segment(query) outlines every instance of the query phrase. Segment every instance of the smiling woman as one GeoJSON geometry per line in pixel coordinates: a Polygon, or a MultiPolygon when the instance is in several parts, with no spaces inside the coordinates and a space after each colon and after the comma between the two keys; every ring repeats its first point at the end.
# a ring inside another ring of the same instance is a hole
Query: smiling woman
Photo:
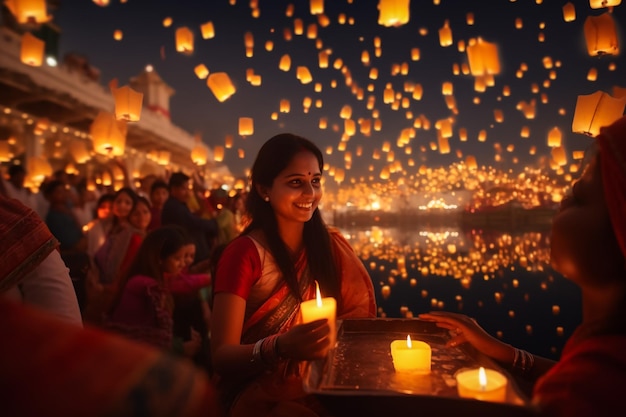
{"type": "Polygon", "coordinates": [[[248,227],[225,248],[218,262],[214,282],[213,313],[211,319],[211,347],[215,376],[222,399],[231,416],[263,415],[327,416],[325,410],[303,391],[301,373],[304,361],[322,358],[330,351],[334,324],[324,319],[303,323],[300,312],[300,304],[315,297],[315,281],[319,282],[321,292],[337,301],[337,318],[354,317],[376,317],[376,306],[372,282],[364,266],[351,247],[339,232],[326,226],[320,214],[318,205],[322,196],[321,176],[324,163],[321,151],[308,139],[287,133],[274,136],[261,147],[252,169],[251,178],[252,182],[246,205],[251,221],[248,227]]]}

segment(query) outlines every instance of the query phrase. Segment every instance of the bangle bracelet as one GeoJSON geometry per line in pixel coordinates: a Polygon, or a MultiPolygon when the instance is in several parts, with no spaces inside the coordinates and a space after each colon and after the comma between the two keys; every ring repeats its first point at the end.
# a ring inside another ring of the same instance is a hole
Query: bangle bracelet
{"type": "Polygon", "coordinates": [[[263,338],[256,342],[253,348],[251,362],[258,362],[262,361],[261,350],[262,345],[265,338],[263,338]]]}
{"type": "Polygon", "coordinates": [[[523,375],[527,375],[531,371],[534,366],[535,359],[533,355],[528,352],[524,350],[515,348],[513,361],[512,366],[513,370],[518,370],[523,375]]]}

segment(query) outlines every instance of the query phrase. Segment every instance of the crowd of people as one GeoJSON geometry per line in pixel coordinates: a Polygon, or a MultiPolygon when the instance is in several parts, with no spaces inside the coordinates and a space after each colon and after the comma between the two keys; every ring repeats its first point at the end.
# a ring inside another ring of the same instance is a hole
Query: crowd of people
{"type": "MultiPolygon", "coordinates": [[[[324,222],[318,206],[322,197],[323,154],[311,140],[286,132],[270,138],[260,149],[252,167],[248,194],[230,197],[221,190],[211,190],[208,197],[182,172],[149,181],[139,191],[128,186],[97,196],[81,191],[60,174],[41,186],[48,208],[19,185],[25,173],[17,164],[10,167],[0,198],[2,238],[0,242],[0,329],[11,334],[0,346],[0,385],[9,389],[8,415],[84,415],[87,409],[109,415],[292,416],[328,417],[332,413],[303,389],[302,370],[307,361],[324,358],[332,347],[331,324],[325,319],[303,323],[298,309],[301,302],[315,297],[316,286],[337,300],[337,318],[375,318],[377,310],[374,287],[366,268],[342,234],[324,222]],[[70,278],[76,273],[84,273],[85,299],[70,278]],[[39,387],[44,393],[38,401],[28,401],[26,395],[39,387]]],[[[570,197],[564,200],[552,226],[552,264],[559,272],[580,286],[583,296],[583,322],[568,341],[559,362],[534,356],[486,333],[471,317],[436,310],[418,316],[450,331],[450,346],[468,343],[534,385],[528,413],[545,416],[609,416],[621,406],[619,393],[626,380],[623,351],[626,346],[626,215],[626,116],[602,129],[570,197]]]]}

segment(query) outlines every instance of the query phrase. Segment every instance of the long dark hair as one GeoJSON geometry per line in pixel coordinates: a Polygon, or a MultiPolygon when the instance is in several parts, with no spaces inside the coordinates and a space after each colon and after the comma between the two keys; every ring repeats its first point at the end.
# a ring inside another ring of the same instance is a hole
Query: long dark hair
{"type": "Polygon", "coordinates": [[[164,276],[162,268],[163,261],[189,243],[190,239],[185,229],[177,225],[164,225],[149,232],[143,240],[127,272],[122,278],[110,310],[112,313],[121,298],[124,288],[131,277],[139,275],[147,276],[157,281],[160,285],[164,285],[164,276]]]}
{"type": "MultiPolygon", "coordinates": [[[[246,199],[246,210],[251,222],[241,234],[247,234],[258,228],[262,231],[267,241],[268,246],[288,286],[297,299],[302,300],[293,261],[288,248],[279,235],[276,217],[271,205],[265,202],[256,187],[271,187],[275,179],[288,165],[295,155],[303,151],[312,153],[316,157],[321,173],[324,165],[323,155],[319,148],[308,139],[289,133],[285,133],[271,137],[260,149],[251,170],[251,182],[250,191],[246,199]]],[[[341,305],[341,296],[339,276],[335,262],[329,262],[333,257],[330,235],[318,208],[316,208],[311,219],[304,224],[303,240],[307,256],[308,270],[312,277],[319,282],[322,291],[325,296],[334,296],[341,305]]]]}
{"type": "MultiPolygon", "coordinates": [[[[134,208],[138,200],[138,196],[136,192],[132,188],[128,187],[123,187],[115,191],[112,202],[112,206],[119,195],[124,194],[128,195],[132,201],[132,205],[129,214],[134,208]]],[[[119,219],[114,214],[112,217],[113,225],[112,231],[115,227],[119,225],[119,219]]],[[[110,209],[113,210],[113,207],[110,209]]]]}

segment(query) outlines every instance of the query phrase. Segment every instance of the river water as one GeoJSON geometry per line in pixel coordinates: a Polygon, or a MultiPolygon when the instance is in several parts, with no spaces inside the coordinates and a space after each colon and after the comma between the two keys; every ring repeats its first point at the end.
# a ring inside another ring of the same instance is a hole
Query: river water
{"type": "Polygon", "coordinates": [[[522,232],[466,230],[456,227],[411,227],[405,225],[401,227],[358,226],[340,228],[364,263],[374,283],[380,317],[398,318],[415,316],[426,311],[443,310],[463,313],[475,318],[482,327],[505,342],[549,358],[558,359],[565,341],[581,320],[581,302],[579,288],[553,270],[549,262],[549,229],[522,232]]]}

